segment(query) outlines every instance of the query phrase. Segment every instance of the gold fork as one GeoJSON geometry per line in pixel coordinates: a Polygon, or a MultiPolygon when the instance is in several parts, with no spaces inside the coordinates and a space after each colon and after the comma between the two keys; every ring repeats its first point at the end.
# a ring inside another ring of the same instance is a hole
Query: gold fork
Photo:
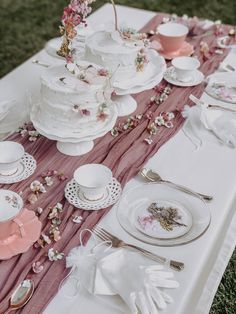
{"type": "Polygon", "coordinates": [[[158,262],[169,265],[169,267],[176,271],[180,271],[184,269],[184,263],[172,260],[159,256],[148,251],[135,245],[129,244],[118,238],[107,231],[100,227],[97,226],[93,228],[93,230],[94,234],[103,241],[107,241],[111,242],[113,248],[130,248],[132,249],[140,252],[145,256],[157,262],[158,262]]]}

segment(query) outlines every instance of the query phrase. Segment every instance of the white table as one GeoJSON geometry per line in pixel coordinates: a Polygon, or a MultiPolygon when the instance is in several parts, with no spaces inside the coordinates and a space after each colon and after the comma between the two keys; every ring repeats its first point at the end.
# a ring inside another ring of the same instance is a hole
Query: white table
{"type": "MultiPolygon", "coordinates": [[[[154,157],[150,159],[146,166],[158,170],[161,176],[179,183],[206,194],[213,195],[214,199],[209,206],[212,214],[212,221],[210,227],[204,235],[195,241],[186,245],[168,248],[146,245],[137,241],[128,235],[119,225],[116,218],[115,208],[102,220],[101,225],[112,231],[121,238],[132,243],[137,244],[166,257],[185,262],[185,270],[175,275],[180,284],[180,288],[170,292],[175,301],[162,313],[171,314],[204,314],[208,313],[219,283],[235,246],[236,232],[236,218],[235,214],[236,200],[236,151],[216,143],[208,143],[196,151],[194,147],[181,131],[163,146],[154,157]]],[[[32,64],[33,58],[48,62],[56,62],[43,50],[0,80],[0,90],[1,100],[13,95],[20,101],[24,101],[26,89],[30,91],[35,99],[38,97],[40,89],[39,78],[44,68],[32,64]]],[[[46,309],[45,314],[75,313],[88,314],[117,314],[121,312],[107,310],[106,307],[87,295],[79,295],[78,298],[72,300],[64,298],[58,293],[46,309]]],[[[139,29],[153,17],[156,13],[118,6],[118,14],[120,21],[139,29]]],[[[107,4],[90,16],[89,20],[91,24],[103,22],[107,22],[113,18],[111,5],[107,4]]],[[[141,183],[140,178],[136,178],[127,183],[126,189],[141,183]]],[[[236,65],[235,57],[231,52],[227,58],[232,65],[236,65]]],[[[207,95],[202,96],[207,99],[207,95]]]]}

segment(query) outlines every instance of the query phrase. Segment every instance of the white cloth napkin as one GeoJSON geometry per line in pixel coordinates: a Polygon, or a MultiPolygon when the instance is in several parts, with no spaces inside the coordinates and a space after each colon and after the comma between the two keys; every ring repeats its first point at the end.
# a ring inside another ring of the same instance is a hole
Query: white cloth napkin
{"type": "Polygon", "coordinates": [[[232,113],[222,109],[212,109],[208,108],[206,104],[200,104],[190,108],[189,106],[185,106],[183,113],[182,113],[186,120],[182,130],[186,136],[190,139],[197,149],[205,142],[214,141],[228,146],[232,148],[236,148],[236,113],[232,113]]]}
{"type": "Polygon", "coordinates": [[[0,122],[7,116],[11,108],[15,105],[16,101],[14,100],[7,100],[5,101],[1,101],[0,104],[0,122]]]}

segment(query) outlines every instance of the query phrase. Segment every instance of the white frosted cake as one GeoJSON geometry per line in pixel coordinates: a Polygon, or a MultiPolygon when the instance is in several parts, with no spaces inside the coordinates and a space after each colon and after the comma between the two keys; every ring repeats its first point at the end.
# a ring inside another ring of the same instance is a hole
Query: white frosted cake
{"type": "Polygon", "coordinates": [[[111,71],[111,74],[113,74],[120,79],[126,78],[132,78],[138,72],[143,70],[148,62],[148,61],[145,49],[148,45],[148,42],[145,34],[137,33],[130,29],[121,31],[101,31],[97,32],[90,36],[86,39],[85,50],[85,60],[98,64],[105,67],[111,71]]]}
{"type": "Polygon", "coordinates": [[[99,129],[109,115],[109,107],[111,94],[111,90],[109,86],[109,77],[107,71],[87,63],[80,63],[80,65],[73,65],[73,68],[62,66],[57,66],[47,69],[41,78],[41,98],[37,114],[37,119],[42,125],[50,127],[50,129],[58,129],[68,131],[68,130],[73,131],[85,130],[89,127],[94,127],[94,130],[99,129]]]}

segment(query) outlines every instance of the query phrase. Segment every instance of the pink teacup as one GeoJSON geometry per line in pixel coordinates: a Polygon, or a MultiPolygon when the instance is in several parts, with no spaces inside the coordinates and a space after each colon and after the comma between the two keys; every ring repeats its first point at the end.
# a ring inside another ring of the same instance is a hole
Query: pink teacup
{"type": "Polygon", "coordinates": [[[9,190],[0,189],[0,241],[10,242],[14,235],[20,231],[21,236],[23,236],[23,227],[21,222],[18,218],[18,217],[22,210],[23,206],[23,201],[21,197],[16,193],[9,190]]]}
{"type": "Polygon", "coordinates": [[[162,47],[165,52],[173,52],[179,50],[183,44],[189,31],[188,27],[182,24],[169,22],[171,23],[168,23],[162,24],[157,27],[157,35],[160,43],[162,47]]]}

